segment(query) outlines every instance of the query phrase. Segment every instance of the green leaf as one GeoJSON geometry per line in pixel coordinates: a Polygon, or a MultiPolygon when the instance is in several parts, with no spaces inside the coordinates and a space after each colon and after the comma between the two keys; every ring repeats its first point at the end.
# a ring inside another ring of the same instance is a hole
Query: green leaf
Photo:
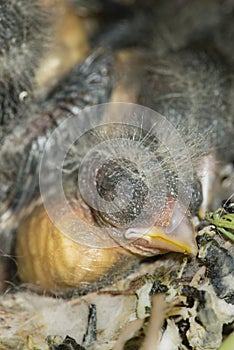
{"type": "Polygon", "coordinates": [[[227,213],[222,207],[214,212],[208,212],[206,215],[205,219],[214,225],[215,225],[217,230],[228,238],[232,241],[234,242],[234,234],[232,230],[234,231],[234,213],[227,213]]]}
{"type": "Polygon", "coordinates": [[[220,350],[233,350],[234,348],[234,331],[223,343],[219,349],[220,350]]]}

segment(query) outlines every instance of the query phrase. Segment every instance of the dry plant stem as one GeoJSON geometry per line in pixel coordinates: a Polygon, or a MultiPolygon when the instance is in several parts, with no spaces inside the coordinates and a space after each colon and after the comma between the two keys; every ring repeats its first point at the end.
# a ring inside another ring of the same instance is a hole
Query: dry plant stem
{"type": "MultiPolygon", "coordinates": [[[[165,318],[166,305],[163,294],[158,294],[152,298],[152,311],[146,336],[145,340],[140,350],[153,350],[151,349],[157,350],[157,345],[159,341],[160,330],[162,326],[163,322],[165,318]]],[[[114,350],[123,350],[125,345],[126,341],[132,338],[136,332],[140,330],[144,323],[144,319],[137,319],[127,324],[122,331],[113,349],[114,350]]]]}
{"type": "Polygon", "coordinates": [[[154,296],[152,300],[152,311],[148,328],[145,340],[140,350],[153,350],[151,349],[157,350],[157,345],[159,342],[160,329],[161,329],[163,322],[165,318],[166,305],[163,294],[159,294],[159,295],[154,296]]]}
{"type": "Polygon", "coordinates": [[[122,331],[113,349],[114,350],[122,350],[124,349],[124,345],[128,339],[129,339],[143,326],[144,320],[142,319],[136,319],[128,324],[122,331]]]}

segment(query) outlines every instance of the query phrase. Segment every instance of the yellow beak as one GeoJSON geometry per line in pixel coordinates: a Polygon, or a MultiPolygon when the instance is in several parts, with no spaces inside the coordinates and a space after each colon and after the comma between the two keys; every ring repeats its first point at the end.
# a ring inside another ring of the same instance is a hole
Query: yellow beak
{"type": "Polygon", "coordinates": [[[172,217],[168,221],[168,225],[161,225],[157,223],[148,230],[133,230],[130,232],[128,232],[128,237],[132,239],[132,246],[134,246],[134,251],[142,255],[150,256],[160,254],[171,251],[175,252],[188,253],[196,256],[198,250],[196,240],[195,238],[196,236],[195,230],[191,220],[190,216],[182,211],[180,207],[177,207],[174,211],[172,217]]]}
{"type": "Polygon", "coordinates": [[[159,226],[155,226],[148,232],[141,237],[148,242],[151,249],[155,248],[164,251],[172,251],[191,254],[196,255],[198,250],[195,238],[195,233],[192,228],[185,230],[184,223],[180,225],[176,228],[177,229],[168,234],[165,228],[159,226]]]}

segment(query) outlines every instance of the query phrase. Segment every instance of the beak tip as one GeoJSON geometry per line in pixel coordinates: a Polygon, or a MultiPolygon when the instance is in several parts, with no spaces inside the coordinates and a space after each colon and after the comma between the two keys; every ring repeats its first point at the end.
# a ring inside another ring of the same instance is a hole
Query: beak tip
{"type": "Polygon", "coordinates": [[[175,228],[168,230],[168,227],[155,226],[148,231],[143,237],[143,238],[147,240],[152,249],[158,249],[164,251],[173,251],[183,253],[187,253],[195,256],[198,252],[198,246],[197,246],[195,229],[189,216],[185,215],[183,218],[175,228]]]}

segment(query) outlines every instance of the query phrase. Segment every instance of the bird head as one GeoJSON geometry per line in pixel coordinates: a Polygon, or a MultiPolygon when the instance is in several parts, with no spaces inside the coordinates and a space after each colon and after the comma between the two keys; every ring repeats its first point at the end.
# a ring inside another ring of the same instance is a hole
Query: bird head
{"type": "MultiPolygon", "coordinates": [[[[90,224],[87,229],[78,217],[74,218],[70,227],[58,227],[62,232],[82,244],[101,247],[118,245],[138,255],[149,256],[160,254],[168,251],[185,252],[196,255],[195,231],[191,219],[191,203],[193,191],[197,183],[193,175],[193,167],[186,146],[175,128],[163,117],[150,109],[137,105],[122,103],[116,103],[111,106],[111,123],[105,121],[109,119],[110,105],[99,105],[83,111],[78,118],[71,118],[60,125],[49,142],[42,163],[41,173],[53,174],[50,181],[41,179],[41,190],[45,205],[50,217],[51,207],[55,203],[72,196],[87,206],[91,211],[96,223],[92,230],[90,224]],[[57,151],[51,149],[58,143],[59,159],[63,163],[58,165],[57,151]],[[52,196],[48,195],[54,187],[52,196]],[[56,188],[57,183],[62,186],[56,188]],[[51,173],[51,164],[54,165],[51,173]]],[[[62,222],[61,211],[56,215],[52,214],[52,222],[62,222]]],[[[62,209],[67,214],[70,209],[62,209]]],[[[63,207],[67,208],[67,201],[63,207]]]]}

